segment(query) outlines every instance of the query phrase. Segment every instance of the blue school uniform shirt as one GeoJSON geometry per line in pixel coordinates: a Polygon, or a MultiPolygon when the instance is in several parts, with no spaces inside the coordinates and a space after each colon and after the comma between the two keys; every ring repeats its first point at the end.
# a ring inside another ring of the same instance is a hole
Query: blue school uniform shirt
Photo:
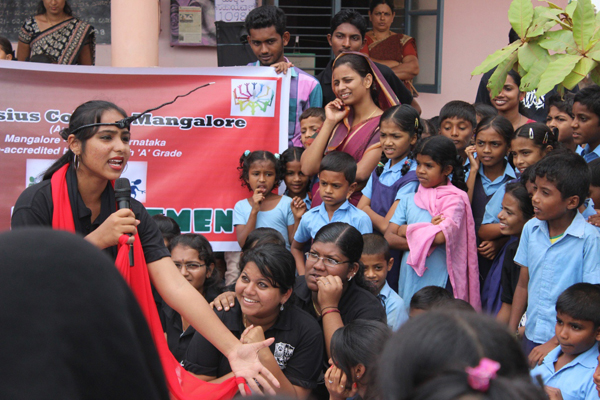
{"type": "Polygon", "coordinates": [[[480,167],[478,172],[481,177],[481,181],[486,195],[489,196],[494,194],[509,181],[516,178],[516,174],[510,163],[506,162],[506,165],[504,173],[493,181],[492,181],[484,174],[484,170],[483,166],[480,167]]]}
{"type": "Polygon", "coordinates": [[[554,364],[561,353],[561,347],[558,346],[548,353],[544,359],[542,364],[535,367],[530,373],[533,378],[540,375],[545,385],[551,387],[560,389],[564,400],[585,400],[598,399],[598,393],[595,385],[593,381],[593,375],[598,363],[597,358],[599,354],[597,342],[590,349],[579,355],[572,361],[564,366],[558,371],[555,372],[554,364]]]}
{"type": "MultiPolygon", "coordinates": [[[[391,167],[391,160],[387,161],[379,178],[380,183],[386,186],[391,186],[402,177],[401,170],[408,158],[406,157],[391,167]]],[[[419,182],[415,181],[416,182],[409,182],[400,188],[396,196],[395,200],[401,198],[404,194],[416,192],[419,182]]],[[[362,190],[363,195],[370,199],[372,198],[372,194],[373,176],[371,175],[366,185],[362,190]]],[[[416,171],[416,162],[413,160],[409,160],[411,164],[409,171],[416,171]]]]}
{"type": "Polygon", "coordinates": [[[407,308],[402,298],[394,291],[392,289],[387,282],[386,282],[377,297],[381,300],[385,308],[387,319],[387,324],[393,331],[397,331],[403,323],[407,321],[409,317],[407,312],[407,308]]]}
{"type": "MultiPolygon", "coordinates": [[[[286,242],[286,247],[290,249],[290,239],[288,236],[288,225],[294,225],[294,217],[291,208],[291,198],[287,196],[282,196],[278,204],[272,210],[266,211],[259,211],[257,217],[255,228],[267,227],[275,229],[282,234],[286,242]]],[[[237,202],[234,208],[233,221],[233,225],[246,225],[248,221],[252,208],[247,198],[237,202]]]]}
{"type": "MultiPolygon", "coordinates": [[[[446,287],[448,279],[448,274],[446,260],[445,244],[436,247],[432,253],[426,258],[426,270],[422,277],[419,277],[411,266],[406,263],[410,251],[404,251],[401,263],[398,291],[399,296],[404,300],[405,304],[409,305],[413,295],[419,290],[426,286],[432,286],[446,287]]],[[[390,221],[400,226],[423,222],[431,222],[432,216],[428,211],[417,206],[414,201],[415,192],[401,198],[397,208],[390,221]]]]}
{"type": "Polygon", "coordinates": [[[592,150],[590,150],[590,146],[591,145],[587,144],[584,148],[580,148],[578,147],[577,151],[585,160],[588,163],[600,157],[600,146],[596,146],[596,148],[592,150]]]}
{"type": "Polygon", "coordinates": [[[316,207],[311,209],[303,215],[297,230],[293,239],[300,243],[305,243],[313,239],[318,231],[324,226],[333,222],[345,222],[355,227],[362,234],[373,233],[372,223],[369,217],[364,211],[360,210],[346,200],[334,213],[330,221],[324,202],[316,207]]]}
{"type": "Polygon", "coordinates": [[[561,238],[552,244],[550,240],[547,222],[534,218],[527,222],[523,229],[514,262],[529,269],[527,317],[525,328],[525,334],[528,339],[536,343],[545,343],[555,335],[556,312],[555,307],[559,295],[566,289],[576,283],[585,282],[595,284],[600,283],[600,234],[597,228],[586,222],[582,215],[578,211],[576,216],[561,238]]]}

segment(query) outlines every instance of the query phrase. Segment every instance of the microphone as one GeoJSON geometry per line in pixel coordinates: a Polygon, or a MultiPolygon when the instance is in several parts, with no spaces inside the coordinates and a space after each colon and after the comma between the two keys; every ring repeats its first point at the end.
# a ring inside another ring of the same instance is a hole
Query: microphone
{"type": "MultiPolygon", "coordinates": [[[[131,197],[131,188],[129,180],[126,178],[120,178],[115,181],[114,187],[115,197],[117,204],[117,208],[118,210],[126,208],[131,209],[130,203],[131,197]]],[[[134,261],[133,244],[130,244],[129,254],[129,258],[130,266],[133,267],[134,265],[134,261]]],[[[128,235],[131,236],[131,234],[128,235]]]]}

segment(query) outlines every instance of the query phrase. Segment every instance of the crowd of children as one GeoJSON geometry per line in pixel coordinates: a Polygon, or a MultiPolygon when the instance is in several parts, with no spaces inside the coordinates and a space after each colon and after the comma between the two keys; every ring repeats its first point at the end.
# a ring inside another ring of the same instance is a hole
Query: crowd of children
{"type": "MultiPolygon", "coordinates": [[[[330,68],[334,100],[323,105],[320,82],[289,63],[282,51],[289,38],[282,10],[266,5],[249,13],[246,22],[251,46],[262,65],[291,73],[295,90],[290,101],[289,148],[279,155],[262,149],[249,149],[240,155],[238,170],[241,183],[250,193],[234,205],[233,224],[242,253],[225,255],[227,272],[220,270],[209,242],[200,234],[181,234],[175,222],[164,216],[154,216],[176,267],[193,288],[213,305],[220,320],[242,343],[272,343],[256,352],[261,363],[280,382],[276,393],[298,398],[458,399],[479,393],[485,399],[596,399],[600,393],[600,218],[595,208],[600,205],[600,86],[590,85],[573,94],[549,96],[545,105],[549,113],[545,124],[528,118],[520,107],[523,96],[517,71],[510,71],[500,94],[489,105],[450,101],[433,119],[422,119],[417,108],[401,103],[377,65],[365,55],[341,48],[330,68]]],[[[155,294],[169,349],[184,368],[205,381],[220,382],[233,376],[230,360],[155,294]]],[[[34,204],[21,199],[12,219],[13,226],[37,224],[34,204]]],[[[349,27],[339,17],[332,22],[332,33],[349,27]]]]}

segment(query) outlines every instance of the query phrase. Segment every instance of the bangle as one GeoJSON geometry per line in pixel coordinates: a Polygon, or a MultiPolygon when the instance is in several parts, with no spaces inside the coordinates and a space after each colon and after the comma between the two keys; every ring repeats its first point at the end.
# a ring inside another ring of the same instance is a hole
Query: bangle
{"type": "Polygon", "coordinates": [[[330,309],[337,309],[337,306],[327,306],[329,307],[325,307],[321,309],[321,315],[325,310],[330,309]]]}
{"type": "Polygon", "coordinates": [[[331,313],[340,313],[340,310],[336,308],[333,308],[327,311],[323,312],[322,313],[321,317],[323,317],[328,314],[331,313]]]}

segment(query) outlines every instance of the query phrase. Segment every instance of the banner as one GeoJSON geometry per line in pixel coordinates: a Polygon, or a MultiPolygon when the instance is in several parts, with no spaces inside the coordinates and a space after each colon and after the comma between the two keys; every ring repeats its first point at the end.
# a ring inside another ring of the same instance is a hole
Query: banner
{"type": "Polygon", "coordinates": [[[238,169],[240,156],[247,150],[266,150],[276,153],[287,148],[287,128],[290,75],[277,75],[271,67],[181,68],[125,68],[66,66],[0,61],[0,188],[0,231],[9,229],[12,209],[19,195],[26,187],[39,181],[42,173],[67,150],[66,143],[58,133],[68,125],[71,112],[79,105],[90,100],[108,100],[123,108],[130,116],[170,101],[196,87],[209,82],[213,84],[137,120],[131,127],[131,157],[123,176],[131,180],[132,196],[143,203],[151,214],[163,213],[177,221],[183,233],[200,233],[207,237],[215,251],[239,250],[232,223],[234,203],[250,196],[250,192],[241,186],[238,169]]]}

